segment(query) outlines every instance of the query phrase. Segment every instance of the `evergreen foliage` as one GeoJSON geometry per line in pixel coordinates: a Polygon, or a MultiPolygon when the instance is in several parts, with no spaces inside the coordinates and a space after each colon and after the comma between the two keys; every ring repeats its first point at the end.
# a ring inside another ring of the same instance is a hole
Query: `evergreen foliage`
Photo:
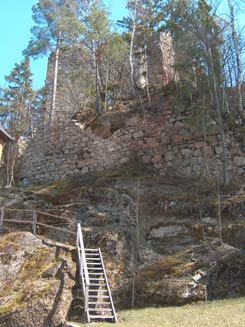
{"type": "Polygon", "coordinates": [[[71,0],[40,0],[32,9],[33,13],[32,17],[36,25],[33,26],[31,30],[32,36],[27,48],[23,51],[24,55],[30,56],[34,58],[45,55],[49,55],[57,46],[57,42],[60,38],[60,46],[62,47],[70,45],[78,39],[82,30],[82,26],[77,19],[78,9],[76,3],[71,0]]]}
{"type": "Polygon", "coordinates": [[[5,80],[6,80],[8,84],[8,88],[2,89],[1,106],[0,108],[1,112],[1,125],[2,125],[11,130],[11,133],[16,136],[27,135],[31,132],[32,118],[33,113],[32,110],[32,104],[34,97],[34,93],[32,89],[32,75],[29,64],[29,59],[25,58],[20,64],[16,64],[11,72],[8,76],[5,76],[5,80]]]}

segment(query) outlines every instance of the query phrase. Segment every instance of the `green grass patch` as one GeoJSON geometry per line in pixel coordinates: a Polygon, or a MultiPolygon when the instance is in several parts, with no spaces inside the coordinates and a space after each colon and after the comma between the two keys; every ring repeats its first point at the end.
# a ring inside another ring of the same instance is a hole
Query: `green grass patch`
{"type": "MultiPolygon", "coordinates": [[[[200,303],[182,306],[180,307],[174,307],[148,308],[136,310],[129,310],[118,312],[118,317],[119,321],[118,326],[121,327],[186,327],[245,327],[245,297],[242,298],[213,301],[209,301],[205,303],[200,303]]],[[[96,323],[96,327],[111,327],[112,323],[96,323]]],[[[87,324],[79,324],[75,323],[79,326],[83,326],[87,324]]]]}

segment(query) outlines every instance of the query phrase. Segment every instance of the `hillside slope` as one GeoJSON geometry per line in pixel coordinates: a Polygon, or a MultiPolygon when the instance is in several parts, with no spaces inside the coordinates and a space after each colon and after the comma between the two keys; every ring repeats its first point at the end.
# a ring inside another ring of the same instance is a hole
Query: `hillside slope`
{"type": "MultiPolygon", "coordinates": [[[[105,257],[105,264],[108,272],[109,282],[113,292],[116,308],[130,307],[132,303],[138,307],[153,305],[180,304],[201,300],[245,295],[244,277],[245,273],[245,228],[244,205],[245,194],[243,189],[244,181],[241,179],[228,188],[220,189],[218,196],[217,187],[213,181],[197,178],[168,178],[157,175],[150,166],[137,162],[132,162],[118,168],[75,176],[40,186],[21,190],[12,202],[8,202],[10,207],[36,208],[75,219],[82,224],[86,247],[100,247],[105,257]],[[221,211],[221,227],[218,218],[219,207],[221,211]],[[222,237],[222,242],[220,242],[220,232],[222,237]],[[219,195],[221,200],[219,205],[219,195]]],[[[74,239],[65,237],[60,233],[55,233],[40,227],[37,232],[57,241],[74,243],[74,239]]],[[[13,225],[5,224],[5,232],[13,230],[13,225]]],[[[53,223],[62,227],[62,223],[53,219],[53,223]]]]}

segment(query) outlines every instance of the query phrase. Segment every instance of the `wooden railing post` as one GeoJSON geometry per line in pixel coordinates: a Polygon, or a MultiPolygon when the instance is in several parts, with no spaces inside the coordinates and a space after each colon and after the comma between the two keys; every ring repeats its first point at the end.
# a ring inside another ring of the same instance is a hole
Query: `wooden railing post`
{"type": "Polygon", "coordinates": [[[37,220],[37,215],[36,211],[33,211],[33,220],[32,224],[33,234],[35,235],[36,234],[37,220]]]}
{"type": "Polygon", "coordinates": [[[3,227],[4,215],[4,208],[1,209],[0,222],[0,232],[2,235],[3,231],[3,227]]]}

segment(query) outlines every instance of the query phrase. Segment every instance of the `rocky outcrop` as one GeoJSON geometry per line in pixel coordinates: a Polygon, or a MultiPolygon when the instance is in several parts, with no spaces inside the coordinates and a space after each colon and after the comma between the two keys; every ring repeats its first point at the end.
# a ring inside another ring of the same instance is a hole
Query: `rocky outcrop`
{"type": "MultiPolygon", "coordinates": [[[[86,247],[100,247],[104,256],[108,279],[112,290],[116,308],[130,307],[134,296],[134,306],[181,304],[207,299],[244,295],[244,235],[245,231],[244,216],[244,203],[245,195],[242,188],[243,182],[242,178],[228,188],[220,190],[221,199],[219,204],[216,186],[208,180],[195,178],[168,178],[158,175],[151,165],[134,162],[117,168],[74,176],[32,189],[26,189],[22,206],[27,207],[40,205],[56,214],[74,218],[82,224],[86,247]],[[222,219],[220,226],[217,214],[220,204],[222,219]],[[223,243],[219,241],[220,231],[223,243]]],[[[54,235],[58,241],[64,241],[61,234],[54,235]]],[[[39,229],[39,233],[47,235],[45,230],[39,229]]]]}
{"type": "Polygon", "coordinates": [[[136,295],[135,302],[140,306],[150,305],[150,300],[157,304],[181,304],[196,301],[210,299],[236,296],[245,294],[244,280],[245,268],[245,252],[225,244],[221,244],[217,241],[212,241],[208,242],[202,242],[198,245],[186,248],[185,251],[179,252],[174,255],[163,258],[158,260],[152,264],[140,268],[136,276],[135,293],[136,295]]]}
{"type": "Polygon", "coordinates": [[[74,284],[76,266],[71,258],[71,252],[61,247],[53,246],[46,244],[39,238],[28,232],[14,232],[0,237],[0,327],[21,327],[25,326],[34,327],[40,327],[47,326],[52,327],[61,326],[65,320],[72,301],[72,288],[74,284]]]}

